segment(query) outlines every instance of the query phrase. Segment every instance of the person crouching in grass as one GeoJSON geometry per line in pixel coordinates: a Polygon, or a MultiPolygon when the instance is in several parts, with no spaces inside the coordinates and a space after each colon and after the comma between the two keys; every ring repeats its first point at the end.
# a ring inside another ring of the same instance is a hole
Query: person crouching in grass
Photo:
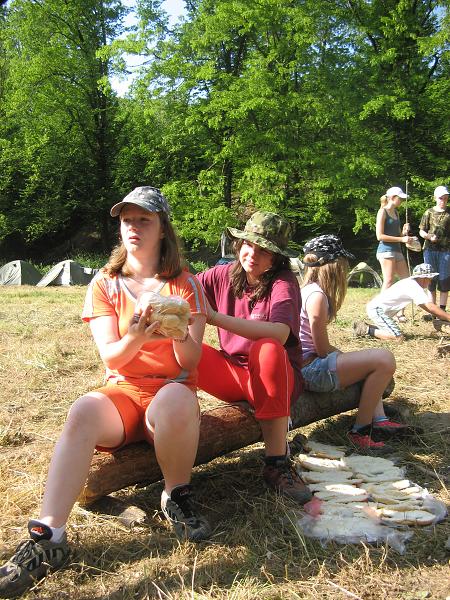
{"type": "Polygon", "coordinates": [[[424,262],[415,267],[411,276],[399,281],[389,288],[384,290],[369,302],[366,307],[367,313],[374,325],[369,325],[364,322],[357,322],[353,324],[355,336],[369,336],[382,340],[403,341],[404,337],[398,325],[393,319],[397,312],[412,302],[433,316],[445,321],[450,322],[450,314],[436,305],[432,300],[432,296],[429,288],[432,281],[439,274],[432,271],[432,266],[424,262]]]}

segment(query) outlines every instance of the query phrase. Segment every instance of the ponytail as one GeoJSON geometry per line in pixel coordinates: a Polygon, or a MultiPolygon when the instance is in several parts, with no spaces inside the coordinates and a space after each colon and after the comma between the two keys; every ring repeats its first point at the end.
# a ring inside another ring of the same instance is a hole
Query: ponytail
{"type": "Polygon", "coordinates": [[[388,197],[385,193],[384,195],[380,197],[380,203],[382,208],[384,208],[386,205],[388,201],[388,197]]]}

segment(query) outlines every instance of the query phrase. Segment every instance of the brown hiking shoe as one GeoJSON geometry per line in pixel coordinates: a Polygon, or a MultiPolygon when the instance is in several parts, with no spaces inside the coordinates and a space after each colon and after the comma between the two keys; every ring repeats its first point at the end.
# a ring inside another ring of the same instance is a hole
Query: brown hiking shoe
{"type": "Polygon", "coordinates": [[[265,482],[268,487],[275,490],[279,493],[292,499],[302,505],[311,500],[312,496],[310,491],[299,475],[292,460],[289,457],[279,460],[273,465],[265,465],[263,472],[263,477],[265,482]]]}
{"type": "Polygon", "coordinates": [[[369,328],[368,324],[363,321],[358,321],[353,323],[353,335],[356,337],[364,337],[368,335],[369,333],[369,328]]]}

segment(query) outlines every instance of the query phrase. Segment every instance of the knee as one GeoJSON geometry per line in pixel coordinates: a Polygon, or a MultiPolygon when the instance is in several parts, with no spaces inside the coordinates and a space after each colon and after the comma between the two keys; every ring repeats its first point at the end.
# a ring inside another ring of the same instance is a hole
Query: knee
{"type": "Polygon", "coordinates": [[[71,435],[84,431],[90,426],[94,427],[98,421],[96,411],[95,398],[87,394],[78,398],[71,407],[68,414],[64,429],[65,433],[71,435]]]}
{"type": "Polygon", "coordinates": [[[159,423],[164,423],[169,424],[174,433],[178,430],[182,431],[194,421],[199,421],[199,407],[197,397],[190,389],[183,385],[174,383],[170,394],[166,394],[162,401],[158,405],[157,410],[152,411],[152,403],[149,408],[151,415],[150,422],[153,422],[155,426],[159,423]]]}
{"type": "Polygon", "coordinates": [[[396,363],[395,358],[392,352],[384,349],[379,349],[381,350],[377,350],[378,355],[377,358],[377,362],[379,369],[388,374],[393,375],[396,369],[396,363]]]}

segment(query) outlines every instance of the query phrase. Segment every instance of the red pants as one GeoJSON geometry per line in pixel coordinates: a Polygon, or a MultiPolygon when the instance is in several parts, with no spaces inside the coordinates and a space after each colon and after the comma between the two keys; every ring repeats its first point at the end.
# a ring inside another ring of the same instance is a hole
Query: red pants
{"type": "Polygon", "coordinates": [[[266,420],[290,415],[290,403],[294,385],[294,373],[285,350],[279,342],[270,338],[264,338],[254,342],[251,347],[248,359],[248,367],[244,367],[234,364],[219,351],[205,344],[202,347],[202,355],[198,368],[198,387],[220,400],[231,403],[245,400],[251,404],[255,410],[256,419],[266,420]]]}

